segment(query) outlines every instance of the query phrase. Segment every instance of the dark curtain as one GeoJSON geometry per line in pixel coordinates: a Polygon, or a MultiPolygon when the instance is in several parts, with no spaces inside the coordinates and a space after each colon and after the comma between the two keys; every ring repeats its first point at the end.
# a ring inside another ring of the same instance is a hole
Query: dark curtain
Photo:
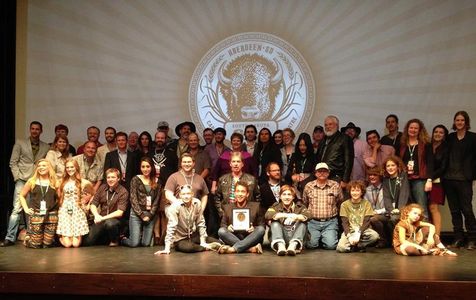
{"type": "Polygon", "coordinates": [[[12,204],[12,197],[14,185],[12,176],[9,167],[9,161],[15,138],[15,86],[16,32],[16,0],[4,0],[0,2],[0,11],[1,15],[0,20],[1,24],[0,29],[1,32],[0,37],[0,57],[1,61],[0,66],[1,77],[0,84],[0,133],[1,137],[0,156],[0,235],[1,240],[5,236],[8,217],[12,204]]]}

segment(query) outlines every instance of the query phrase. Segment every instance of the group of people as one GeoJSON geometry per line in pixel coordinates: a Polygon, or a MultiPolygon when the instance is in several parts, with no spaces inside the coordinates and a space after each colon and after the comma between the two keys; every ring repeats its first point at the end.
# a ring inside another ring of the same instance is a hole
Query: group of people
{"type": "Polygon", "coordinates": [[[28,247],[43,248],[54,246],[58,241],[63,247],[103,244],[133,247],[162,244],[166,246],[155,254],[170,254],[172,248],[184,252],[215,251],[221,254],[249,252],[263,253],[262,242],[267,238],[277,255],[295,255],[306,249],[322,248],[344,252],[364,251],[370,246],[381,248],[393,246],[395,253],[406,255],[457,255],[445,247],[439,239],[441,228],[440,206],[448,199],[454,231],[452,247],[474,249],[476,240],[476,221],[472,209],[472,182],[476,174],[476,135],[471,132],[469,115],[464,111],[455,113],[452,133],[443,125],[435,126],[430,137],[421,119],[408,120],[402,133],[398,129],[398,117],[392,114],[386,117],[387,134],[381,138],[377,130],[366,131],[366,142],[359,139],[361,129],[351,122],[341,129],[337,116],[326,116],[323,126],[316,126],[312,134],[301,133],[295,141],[295,132],[290,127],[272,133],[267,127],[258,131],[254,125],[246,125],[243,133],[233,132],[228,147],[225,141],[227,132],[224,128],[208,128],[203,131],[203,147],[193,122],[183,122],[175,127],[176,139],[169,137],[169,123],[160,121],[154,138],[147,132],[117,132],[112,126],[104,129],[106,144],[99,143],[100,130],[94,126],[87,128],[87,141],[76,149],[69,144],[67,126],[60,124],[55,127],[56,137],[50,145],[41,141],[42,123],[35,121],[30,123],[30,139],[17,140],[13,148],[10,164],[15,183],[14,199],[6,236],[0,246],[9,246],[15,243],[23,216],[28,231],[23,243],[28,247]]]}

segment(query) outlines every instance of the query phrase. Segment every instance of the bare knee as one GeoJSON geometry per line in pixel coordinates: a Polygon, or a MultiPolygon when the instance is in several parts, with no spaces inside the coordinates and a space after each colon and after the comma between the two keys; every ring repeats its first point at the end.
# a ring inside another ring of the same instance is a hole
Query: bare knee
{"type": "Polygon", "coordinates": [[[72,246],[72,242],[71,242],[70,238],[66,237],[61,237],[60,239],[60,243],[66,248],[70,248],[72,246]]]}

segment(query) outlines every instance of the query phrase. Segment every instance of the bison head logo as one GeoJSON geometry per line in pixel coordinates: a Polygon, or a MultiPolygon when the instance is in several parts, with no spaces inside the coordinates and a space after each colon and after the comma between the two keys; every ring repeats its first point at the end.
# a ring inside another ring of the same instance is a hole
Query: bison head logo
{"type": "Polygon", "coordinates": [[[227,112],[229,117],[234,120],[242,120],[271,119],[275,108],[276,98],[281,88],[283,77],[283,72],[280,63],[275,59],[275,63],[257,54],[245,54],[231,61],[225,68],[225,63],[221,64],[218,75],[220,91],[227,103],[227,112]]]}

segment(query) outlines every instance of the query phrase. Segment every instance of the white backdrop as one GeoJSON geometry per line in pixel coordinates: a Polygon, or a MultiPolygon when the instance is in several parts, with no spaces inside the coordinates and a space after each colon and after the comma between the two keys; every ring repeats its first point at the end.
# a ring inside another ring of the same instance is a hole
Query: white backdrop
{"type": "Polygon", "coordinates": [[[364,130],[376,128],[383,134],[385,116],[392,112],[400,116],[401,129],[409,118],[420,117],[430,129],[439,122],[450,126],[455,110],[466,110],[476,119],[476,1],[468,0],[426,1],[404,0],[400,1],[330,0],[321,1],[255,0],[244,1],[157,0],[30,0],[27,4],[26,50],[16,58],[25,61],[25,91],[16,91],[25,98],[16,99],[25,106],[23,125],[16,135],[24,135],[30,120],[40,120],[45,124],[44,140],[52,141],[54,124],[65,123],[70,127],[70,138],[75,146],[84,141],[86,128],[94,123],[103,131],[106,126],[113,126],[120,130],[154,132],[158,121],[167,120],[173,127],[182,120],[190,119],[187,102],[189,85],[193,72],[203,55],[214,45],[229,36],[243,32],[267,32],[286,40],[300,52],[311,68],[315,80],[316,102],[309,131],[329,114],[339,115],[342,127],[351,120],[364,130]]]}

